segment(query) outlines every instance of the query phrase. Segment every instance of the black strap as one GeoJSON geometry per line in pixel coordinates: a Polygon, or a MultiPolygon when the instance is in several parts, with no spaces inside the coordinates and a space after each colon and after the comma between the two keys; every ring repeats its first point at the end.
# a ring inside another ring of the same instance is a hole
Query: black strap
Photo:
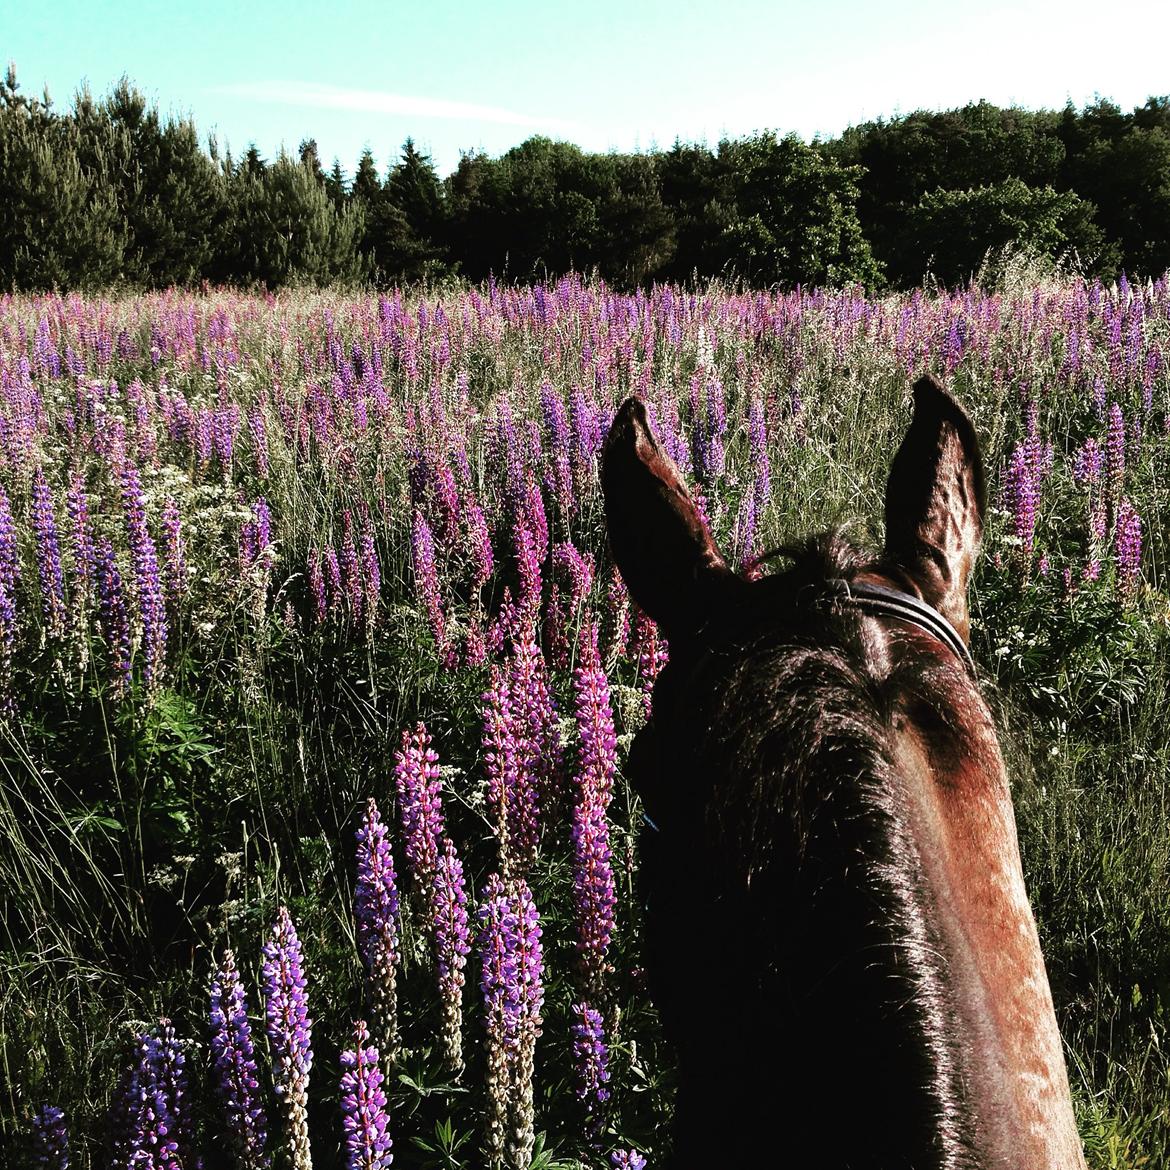
{"type": "Polygon", "coordinates": [[[893,588],[865,582],[846,583],[846,590],[843,600],[866,613],[896,618],[907,622],[930,634],[950,648],[961,660],[972,677],[976,677],[976,668],[968,647],[951,623],[940,613],[915,595],[893,588]]]}

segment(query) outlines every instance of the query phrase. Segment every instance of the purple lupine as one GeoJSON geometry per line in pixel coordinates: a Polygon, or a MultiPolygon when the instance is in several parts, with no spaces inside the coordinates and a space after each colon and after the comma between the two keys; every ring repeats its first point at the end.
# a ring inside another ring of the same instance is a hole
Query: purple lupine
{"type": "Polygon", "coordinates": [[[606,956],[614,924],[615,891],[609,840],[608,810],[616,767],[616,742],[608,682],[598,655],[595,627],[591,624],[582,630],[577,669],[574,674],[575,714],[580,739],[572,824],[574,895],[576,914],[578,958],[585,987],[591,998],[598,998],[606,969],[606,956]]]}
{"type": "Polygon", "coordinates": [[[1026,573],[1030,567],[1034,543],[1037,514],[1038,493],[1035,475],[1026,445],[1019,445],[1013,451],[1009,462],[1004,489],[1005,503],[1012,516],[1014,534],[1017,544],[1017,560],[1026,573]]]}
{"type": "Polygon", "coordinates": [[[359,1020],[354,1026],[354,1047],[340,1053],[340,1064],[343,1071],[340,1080],[342,1122],[345,1138],[347,1170],[385,1170],[393,1161],[387,1101],[383,1087],[383,1075],[380,1069],[378,1048],[370,1042],[370,1035],[364,1022],[359,1020]]]}
{"type": "Polygon", "coordinates": [[[397,1045],[397,1015],[396,970],[399,959],[399,939],[398,928],[399,902],[396,874],[386,828],[374,798],[367,799],[366,811],[357,831],[357,878],[355,892],[355,912],[358,948],[365,969],[370,1001],[374,1009],[375,1029],[381,1051],[388,1060],[393,1060],[397,1045]]]}
{"type": "Polygon", "coordinates": [[[1132,602],[1136,597],[1140,580],[1140,571],[1142,548],[1142,524],[1140,516],[1127,499],[1122,498],[1118,506],[1115,526],[1114,547],[1117,566],[1118,593],[1123,605],[1132,602]]]}
{"type": "Polygon", "coordinates": [[[442,1012],[442,1041],[447,1067],[457,1075],[463,1071],[462,1036],[462,996],[465,979],[464,973],[470,948],[466,890],[462,866],[452,842],[447,839],[438,860],[432,904],[435,956],[442,1012]]]}
{"type": "Polygon", "coordinates": [[[501,866],[505,874],[511,873],[513,853],[509,821],[510,795],[516,788],[517,753],[510,687],[510,671],[498,664],[492,664],[488,689],[483,695],[483,735],[484,765],[488,780],[487,795],[488,808],[493,814],[501,858],[501,866]]]}
{"type": "Polygon", "coordinates": [[[189,1096],[185,1054],[170,1020],[165,1018],[159,1021],[159,1033],[157,1049],[158,1081],[166,1098],[171,1116],[171,1132],[175,1138],[181,1161],[188,1170],[202,1170],[202,1158],[195,1153],[194,1127],[189,1096]]]}
{"type": "Polygon", "coordinates": [[[267,478],[269,473],[268,440],[265,417],[259,406],[253,406],[248,412],[248,426],[251,443],[256,462],[257,472],[261,478],[267,478]]]}
{"type": "Polygon", "coordinates": [[[324,552],[324,567],[329,596],[329,610],[335,617],[341,613],[344,607],[345,595],[337,553],[333,545],[328,545],[324,552]]]}
{"type": "Polygon", "coordinates": [[[315,624],[320,625],[324,622],[328,613],[325,583],[320,554],[314,551],[310,555],[310,560],[308,570],[308,579],[313,605],[313,611],[315,624]]]}
{"type": "Polygon", "coordinates": [[[606,614],[605,631],[606,659],[611,665],[626,654],[630,635],[630,599],[628,590],[615,564],[611,568],[606,590],[606,614]]]}
{"type": "Polygon", "coordinates": [[[527,885],[520,879],[507,884],[498,874],[490,876],[481,901],[477,947],[481,957],[481,978],[488,1046],[487,1065],[488,1100],[486,1146],[489,1164],[499,1163],[506,1149],[512,1166],[526,1170],[530,1164],[534,1138],[532,1102],[535,1042],[540,1033],[543,998],[543,960],[539,917],[527,885]]]}
{"type": "Polygon", "coordinates": [[[466,530],[466,541],[472,576],[472,587],[477,597],[491,576],[494,569],[494,560],[490,532],[482,509],[479,504],[471,504],[465,508],[463,513],[466,530]]]}
{"type": "Polygon", "coordinates": [[[753,474],[753,501],[757,517],[763,512],[771,497],[771,472],[767,446],[767,431],[763,401],[754,396],[749,407],[748,432],[750,458],[753,474]]]}
{"type": "Polygon", "coordinates": [[[311,1162],[308,1129],[308,1082],[312,1064],[311,1031],[312,1024],[308,1009],[301,945],[287,908],[281,906],[271,940],[263,945],[262,982],[265,1002],[266,1028],[272,1052],[274,1088],[284,1110],[286,1133],[293,1170],[310,1170],[311,1162]]]}
{"type": "Polygon", "coordinates": [[[74,598],[83,604],[91,597],[96,586],[97,556],[89,520],[89,504],[83,475],[73,474],[70,479],[66,503],[69,520],[69,547],[73,566],[74,598]]]}
{"type": "Polygon", "coordinates": [[[404,729],[400,749],[394,753],[395,782],[403,831],[404,849],[413,879],[425,903],[430,906],[441,846],[446,834],[440,796],[441,785],[437,754],[431,746],[431,739],[424,724],[420,721],[413,731],[404,729]]]}
{"type": "Polygon", "coordinates": [[[243,986],[231,951],[227,950],[212,980],[210,994],[211,1051],[217,1092],[227,1120],[227,1135],[239,1164],[245,1170],[260,1170],[269,1164],[265,1151],[267,1124],[243,986]]]}
{"type": "Polygon", "coordinates": [[[434,539],[430,528],[421,512],[415,511],[412,529],[412,560],[416,595],[427,614],[436,646],[441,655],[447,646],[446,628],[435,556],[434,539]]]}
{"type": "Polygon", "coordinates": [[[132,680],[131,642],[129,620],[123,583],[112,544],[106,537],[100,539],[97,555],[97,578],[102,632],[106,644],[112,692],[120,699],[129,693],[132,680]]]}
{"type": "Polygon", "coordinates": [[[644,1156],[634,1150],[614,1150],[609,1157],[612,1170],[645,1170],[647,1162],[644,1156]]]}
{"type": "Polygon", "coordinates": [[[137,467],[127,462],[122,469],[122,495],[134,577],[134,593],[142,626],[145,653],[144,676],[148,689],[153,689],[160,681],[165,657],[167,630],[166,610],[156,548],[149,532],[145,509],[145,499],[137,467]]]}
{"type": "Polygon", "coordinates": [[[34,1112],[32,1123],[33,1164],[46,1170],[69,1170],[69,1148],[68,1135],[64,1112],[54,1105],[43,1105],[34,1112]]]}
{"type": "Polygon", "coordinates": [[[513,527],[513,535],[519,582],[517,605],[518,616],[525,627],[534,628],[539,611],[542,592],[541,558],[538,551],[537,540],[524,518],[518,518],[513,527]]]}
{"type": "Polygon", "coordinates": [[[42,470],[38,467],[34,476],[32,490],[32,525],[35,537],[37,561],[42,603],[42,610],[50,636],[57,638],[64,634],[66,612],[64,578],[61,560],[58,531],[51,490],[42,470]]]}
{"type": "Polygon", "coordinates": [[[654,683],[669,659],[669,647],[657,624],[641,608],[636,608],[634,623],[634,640],[633,654],[636,661],[638,685],[642,693],[645,713],[648,719],[651,713],[654,683]]]}
{"type": "Polygon", "coordinates": [[[136,1036],[131,1064],[116,1095],[112,1115],[114,1146],[111,1166],[119,1170],[182,1170],[177,1121],[164,1085],[162,1047],[157,1036],[144,1033],[136,1036]]]}
{"type": "Polygon", "coordinates": [[[364,576],[358,554],[354,536],[352,512],[347,507],[343,514],[343,539],[340,560],[344,583],[351,614],[355,623],[359,623],[364,619],[365,605],[365,592],[364,576]]]}
{"type": "Polygon", "coordinates": [[[1126,435],[1124,414],[1119,404],[1113,401],[1108,410],[1106,448],[1106,474],[1111,506],[1115,507],[1120,499],[1124,488],[1126,465],[1126,435]]]}
{"type": "Polygon", "coordinates": [[[609,1097],[609,1090],[605,1087],[609,1080],[608,1053],[605,1037],[605,1027],[600,1013],[585,1002],[572,1005],[574,1021],[571,1027],[574,1059],[577,1076],[576,1095],[590,1115],[595,1115],[609,1097]]]}
{"type": "Polygon", "coordinates": [[[173,610],[177,610],[186,592],[187,578],[186,545],[179,506],[173,498],[167,497],[163,505],[161,521],[163,536],[163,560],[166,597],[173,610]]]}
{"type": "Polygon", "coordinates": [[[16,525],[13,517],[9,498],[4,489],[0,486],[0,588],[11,598],[15,598],[16,585],[19,579],[19,566],[16,525]]]}

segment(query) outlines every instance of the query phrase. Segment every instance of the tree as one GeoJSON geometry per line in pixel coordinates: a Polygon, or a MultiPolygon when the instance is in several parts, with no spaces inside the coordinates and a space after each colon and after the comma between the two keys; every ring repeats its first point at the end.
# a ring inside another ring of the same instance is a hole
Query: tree
{"type": "Polygon", "coordinates": [[[1010,245],[1051,257],[1074,251],[1092,265],[1107,251],[1104,233],[1094,219],[1095,207],[1072,192],[1058,192],[1051,187],[1033,188],[1014,177],[1001,183],[962,191],[937,190],[923,197],[905,217],[902,256],[916,254],[921,257],[920,277],[929,266],[939,279],[951,285],[967,279],[979,268],[988,251],[1010,245]]]}

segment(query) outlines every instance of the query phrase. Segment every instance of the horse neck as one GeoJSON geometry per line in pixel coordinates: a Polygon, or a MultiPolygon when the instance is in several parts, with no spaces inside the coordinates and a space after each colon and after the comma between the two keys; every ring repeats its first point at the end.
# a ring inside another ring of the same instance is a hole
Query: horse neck
{"type": "Polygon", "coordinates": [[[1005,769],[990,716],[982,702],[975,699],[961,714],[963,750],[956,752],[954,742],[941,745],[907,718],[895,718],[893,749],[895,769],[905,785],[907,807],[936,914],[937,931],[947,954],[954,1008],[964,1034],[958,1046],[973,1119],[974,1138],[988,1170],[1072,1170],[1085,1164],[1076,1129],[1062,1048],[1033,914],[1025,890],[1013,811],[1005,769]]]}

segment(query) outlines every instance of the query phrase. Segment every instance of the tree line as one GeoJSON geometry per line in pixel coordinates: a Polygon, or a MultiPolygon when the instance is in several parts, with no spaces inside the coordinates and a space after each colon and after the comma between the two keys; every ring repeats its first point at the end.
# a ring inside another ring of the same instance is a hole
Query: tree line
{"type": "Polygon", "coordinates": [[[919,112],[851,127],[837,138],[810,143],[771,132],[637,153],[588,153],[569,143],[536,136],[498,157],[468,152],[445,179],[410,139],[383,175],[367,148],[349,181],[338,160],[325,170],[314,140],[268,161],[253,146],[237,158],[201,141],[190,118],[165,118],[125,79],[99,100],[82,88],[68,110],[23,94],[11,67],[0,85],[0,290],[173,286],[203,282],[275,288],[291,283],[365,282],[380,285],[451,275],[525,280],[593,270],[621,289],[666,280],[730,276],[758,285],[861,283],[871,288],[917,284],[928,271],[947,284],[967,280],[990,250],[1010,245],[1048,256],[1074,257],[1086,272],[1114,278],[1121,270],[1155,275],[1170,267],[1170,97],[1153,97],[1129,114],[1102,98],[1080,109],[1028,111],[981,102],[945,112],[919,112]]]}

